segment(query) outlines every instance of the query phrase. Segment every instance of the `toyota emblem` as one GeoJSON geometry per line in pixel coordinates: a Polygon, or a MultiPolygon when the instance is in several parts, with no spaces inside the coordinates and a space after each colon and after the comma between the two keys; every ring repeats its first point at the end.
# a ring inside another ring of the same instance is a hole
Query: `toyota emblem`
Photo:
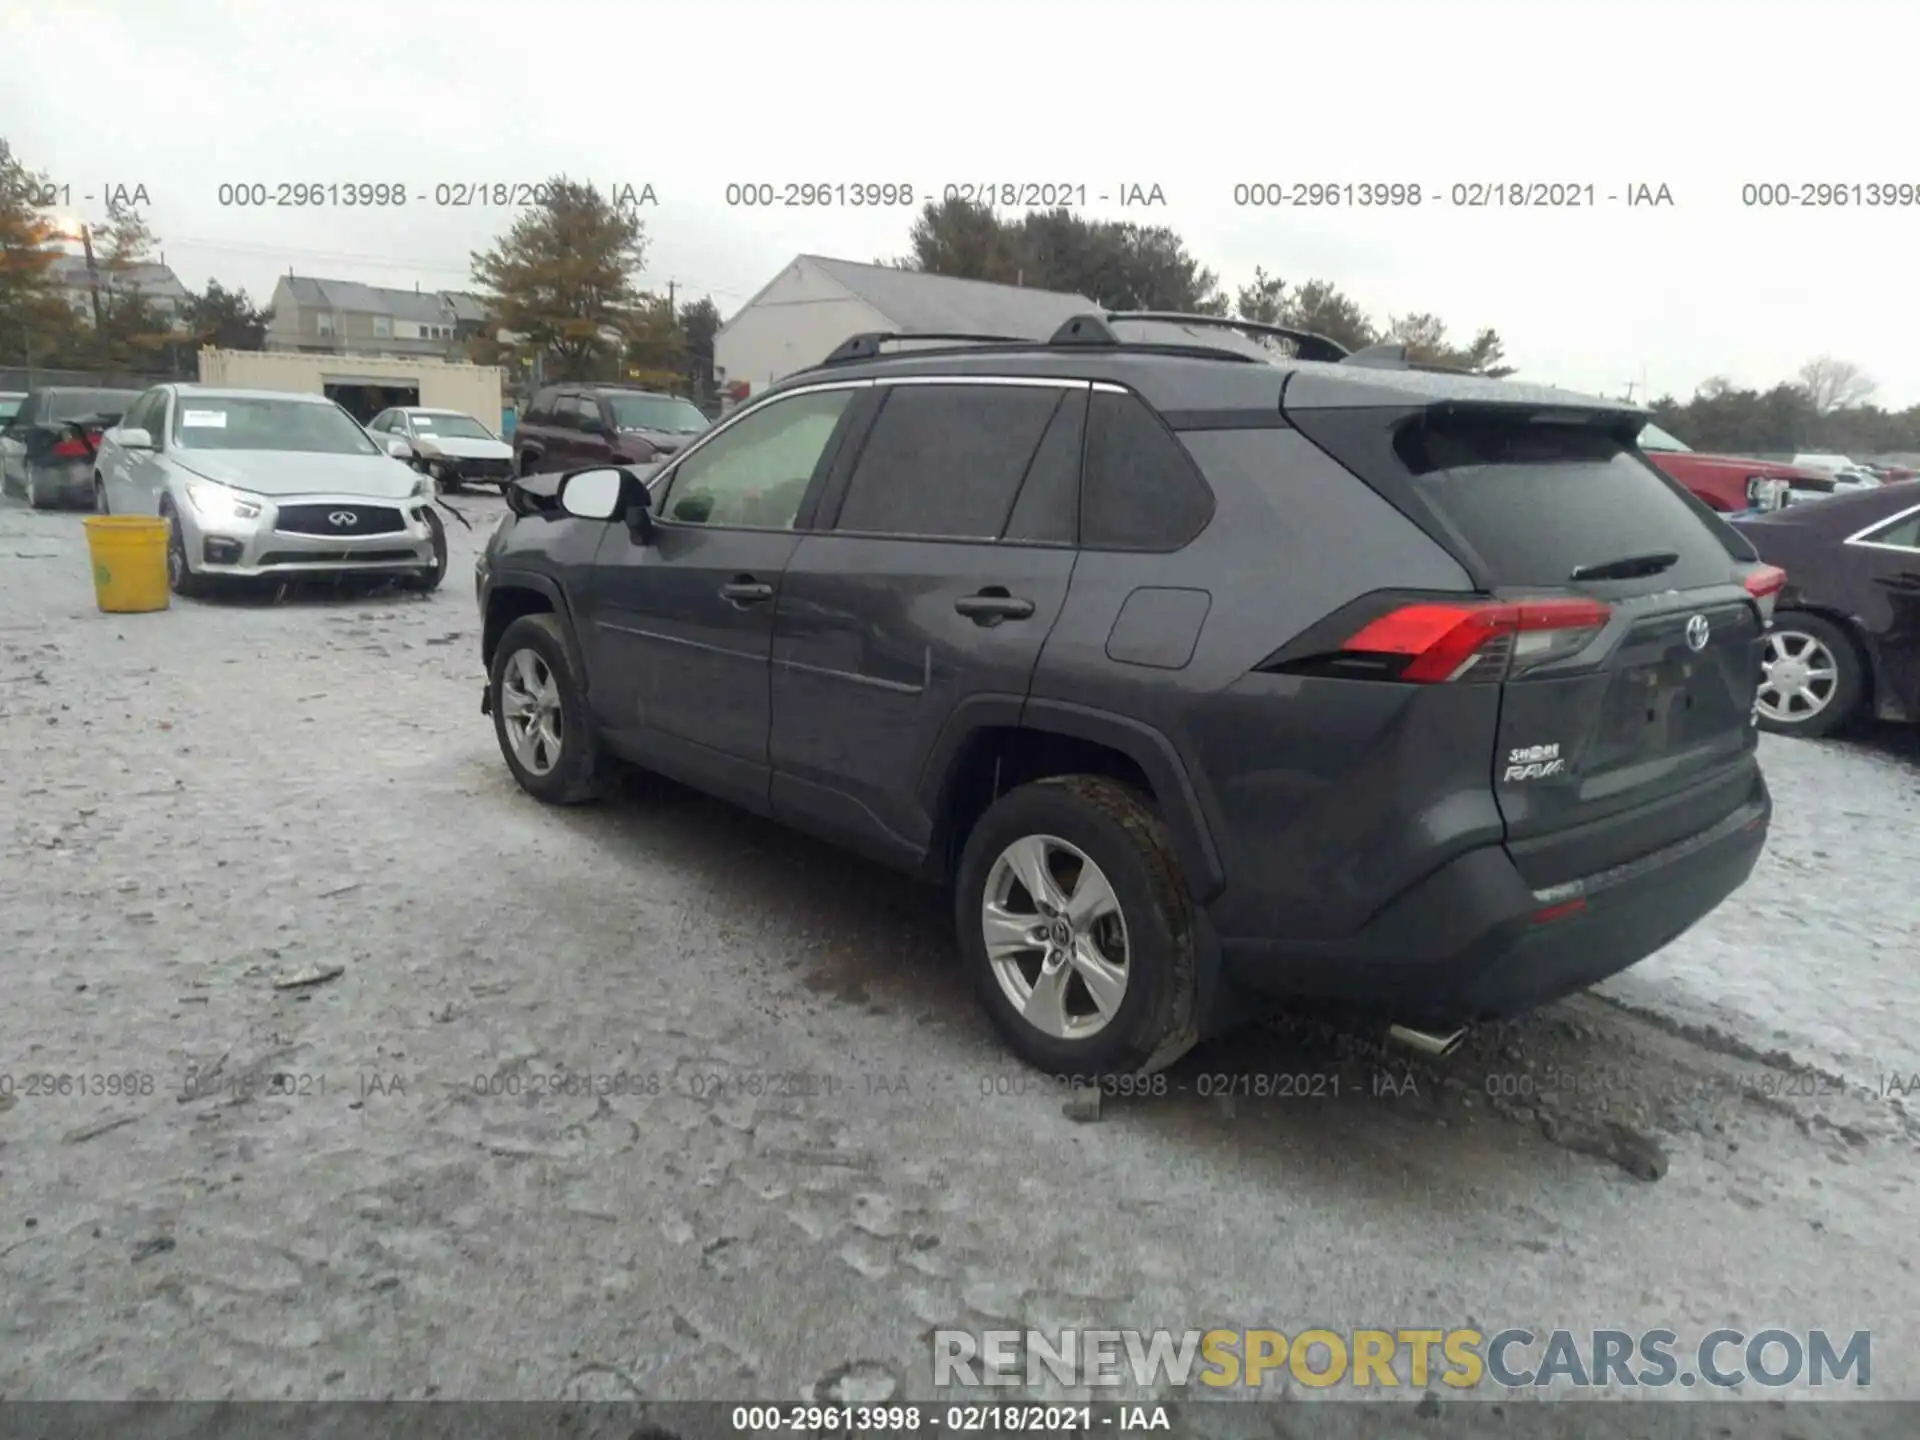
{"type": "MultiPolygon", "coordinates": [[[[350,528],[357,525],[358,515],[352,511],[343,510],[330,513],[328,517],[329,523],[337,528],[350,528]]],[[[1688,635],[1691,641],[1691,629],[1688,635]]],[[[1704,637],[1700,643],[1704,644],[1704,637]]],[[[1700,646],[1695,644],[1696,650],[1700,646]]],[[[1703,626],[1705,621],[1700,621],[1703,626]]]]}
{"type": "Polygon", "coordinates": [[[1686,642],[1690,650],[1696,652],[1702,651],[1708,643],[1711,634],[1709,622],[1703,614],[1696,614],[1688,620],[1685,631],[1686,642]]]}

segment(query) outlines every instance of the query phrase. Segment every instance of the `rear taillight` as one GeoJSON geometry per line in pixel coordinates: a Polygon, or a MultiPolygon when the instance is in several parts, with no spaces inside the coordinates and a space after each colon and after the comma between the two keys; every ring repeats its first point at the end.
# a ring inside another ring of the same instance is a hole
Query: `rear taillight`
{"type": "Polygon", "coordinates": [[[1607,624],[1612,612],[1606,604],[1582,599],[1546,599],[1521,603],[1417,603],[1404,605],[1368,623],[1340,646],[1342,656],[1378,658],[1392,663],[1379,676],[1411,683],[1442,683],[1463,680],[1495,683],[1582,651],[1607,624]]]}
{"type": "Polygon", "coordinates": [[[68,438],[56,442],[51,449],[51,457],[55,459],[87,459],[92,453],[85,441],[77,438],[68,438]]]}
{"type": "Polygon", "coordinates": [[[1745,589],[1754,600],[1764,620],[1770,621],[1780,593],[1785,587],[1788,577],[1783,569],[1769,565],[1762,565],[1745,576],[1743,582],[1745,589]]]}

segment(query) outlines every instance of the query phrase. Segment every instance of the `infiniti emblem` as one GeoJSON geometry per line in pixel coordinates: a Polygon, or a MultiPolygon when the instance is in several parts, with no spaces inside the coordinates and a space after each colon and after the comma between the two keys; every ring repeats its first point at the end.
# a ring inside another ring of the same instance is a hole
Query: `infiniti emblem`
{"type": "Polygon", "coordinates": [[[1710,638],[1710,626],[1706,616],[1697,613],[1687,622],[1685,633],[1686,642],[1690,650],[1698,652],[1705,648],[1710,638]]]}
{"type": "MultiPolygon", "coordinates": [[[[328,517],[329,523],[337,528],[348,528],[357,525],[357,516],[356,512],[342,510],[330,513],[328,517]]],[[[1691,630],[1689,636],[1691,640],[1691,630]]]]}

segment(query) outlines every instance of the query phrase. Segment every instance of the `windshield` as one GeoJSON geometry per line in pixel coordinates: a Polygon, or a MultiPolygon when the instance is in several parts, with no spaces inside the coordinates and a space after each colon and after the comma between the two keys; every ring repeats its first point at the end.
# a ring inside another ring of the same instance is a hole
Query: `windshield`
{"type": "Polygon", "coordinates": [[[416,413],[411,417],[416,431],[423,437],[491,440],[497,438],[474,418],[461,414],[428,414],[416,413]]]}
{"type": "Polygon", "coordinates": [[[703,413],[688,400],[667,396],[611,393],[604,396],[618,428],[622,430],[653,430],[679,434],[695,434],[705,430],[709,423],[703,413]]]}
{"type": "Polygon", "coordinates": [[[1655,451],[1691,453],[1690,447],[1656,425],[1648,424],[1641,430],[1638,440],[1639,448],[1645,451],[1655,451]]]}
{"type": "Polygon", "coordinates": [[[365,455],[382,453],[354,420],[335,404],[289,399],[182,396],[174,429],[174,441],[187,449],[273,451],[343,455],[365,455]]]}
{"type": "Polygon", "coordinates": [[[75,390],[55,393],[50,397],[47,419],[57,421],[98,414],[118,416],[124,414],[141,392],[117,390],[75,390]]]}

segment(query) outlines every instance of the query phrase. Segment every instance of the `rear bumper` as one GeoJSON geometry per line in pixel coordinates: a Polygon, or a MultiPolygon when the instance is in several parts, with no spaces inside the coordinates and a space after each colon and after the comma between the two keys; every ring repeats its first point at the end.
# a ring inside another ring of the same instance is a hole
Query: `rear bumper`
{"type": "Polygon", "coordinates": [[[62,460],[49,463],[26,463],[24,469],[41,494],[47,498],[70,502],[86,499],[91,502],[93,492],[91,462],[83,460],[69,461],[62,460]]]}
{"type": "Polygon", "coordinates": [[[1502,845],[1468,851],[1401,895],[1357,934],[1342,941],[1310,944],[1268,939],[1222,939],[1221,952],[1228,976],[1238,987],[1278,998],[1325,1002],[1368,1011],[1409,1024],[1440,1027],[1517,1015],[1577,992],[1631,966],[1679,937],[1746,882],[1765,844],[1772,806],[1763,781],[1756,779],[1750,801],[1707,830],[1605,873],[1535,892],[1522,878],[1502,845]],[[1547,919],[1540,912],[1569,907],[1547,919]]]}

